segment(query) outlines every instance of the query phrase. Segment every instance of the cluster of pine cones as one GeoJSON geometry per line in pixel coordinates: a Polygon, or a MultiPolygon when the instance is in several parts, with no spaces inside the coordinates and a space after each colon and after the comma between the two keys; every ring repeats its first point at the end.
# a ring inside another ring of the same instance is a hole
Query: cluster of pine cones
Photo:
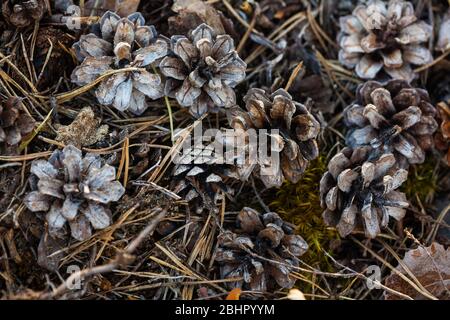
{"type": "MultiPolygon", "coordinates": [[[[175,99],[179,106],[188,108],[191,115],[196,119],[225,110],[229,120],[229,127],[243,134],[240,149],[245,160],[237,159],[231,163],[219,163],[213,149],[193,146],[182,154],[190,160],[177,162],[173,167],[171,190],[195,206],[197,213],[216,213],[219,200],[233,193],[232,183],[257,178],[268,188],[279,187],[285,182],[298,183],[311,161],[320,155],[318,139],[324,124],[313,111],[311,100],[302,103],[295,101],[289,92],[281,88],[273,92],[253,87],[241,96],[235,88],[246,79],[247,64],[238,56],[232,36],[218,33],[204,22],[186,34],[167,37],[159,34],[153,26],[148,26],[140,12],[124,17],[108,10],[72,47],[78,65],[70,76],[73,84],[82,87],[96,83],[93,93],[100,104],[141,116],[149,107],[149,101],[167,97],[175,99]],[[255,146],[249,134],[250,130],[271,132],[267,145],[268,153],[279,153],[279,161],[263,158],[247,161],[255,146]]],[[[363,231],[368,238],[374,238],[388,225],[390,217],[400,221],[405,215],[408,201],[399,188],[407,179],[409,166],[424,163],[428,151],[434,149],[434,136],[438,128],[438,111],[431,101],[427,91],[411,84],[418,77],[412,66],[423,66],[434,60],[428,45],[433,33],[433,27],[416,17],[412,3],[402,0],[371,0],[356,7],[351,15],[341,18],[338,38],[340,63],[364,81],[356,90],[356,100],[342,112],[347,129],[346,146],[328,161],[328,170],[320,181],[320,195],[324,221],[345,237],[355,231],[363,231]]],[[[30,190],[22,201],[31,212],[43,212],[50,236],[64,238],[68,233],[78,241],[89,239],[95,230],[104,229],[113,223],[109,205],[120,200],[126,191],[116,177],[116,169],[96,154],[84,154],[72,144],[60,150],[54,150],[47,160],[34,160],[31,166],[30,190]]],[[[295,227],[273,212],[261,214],[253,209],[245,207],[236,215],[236,227],[231,230],[224,229],[219,236],[216,257],[222,278],[243,278],[240,282],[229,285],[264,291],[275,284],[282,288],[290,288],[295,284],[290,275],[299,265],[299,258],[309,247],[295,231],[295,227]]],[[[30,137],[36,124],[18,98],[12,97],[0,105],[0,150],[2,156],[16,155],[23,149],[19,145],[30,137]]],[[[8,0],[3,2],[2,12],[9,23],[19,28],[27,27],[40,20],[47,10],[45,0],[8,0]]],[[[439,35],[437,46],[441,51],[448,48],[448,22],[439,35]]],[[[228,143],[225,138],[217,143],[224,146],[228,143]]]]}

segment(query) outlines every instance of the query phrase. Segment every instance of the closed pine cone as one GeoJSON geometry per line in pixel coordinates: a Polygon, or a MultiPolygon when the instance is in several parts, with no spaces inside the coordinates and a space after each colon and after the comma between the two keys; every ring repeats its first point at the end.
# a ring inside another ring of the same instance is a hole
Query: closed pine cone
{"type": "Polygon", "coordinates": [[[231,181],[237,177],[233,166],[222,162],[215,156],[213,150],[207,147],[199,146],[195,145],[185,151],[176,165],[172,174],[173,178],[172,183],[172,191],[182,197],[187,201],[193,203],[197,213],[201,213],[205,210],[216,212],[217,210],[216,205],[221,198],[222,192],[226,195],[232,195],[234,190],[230,185],[231,181]]]}

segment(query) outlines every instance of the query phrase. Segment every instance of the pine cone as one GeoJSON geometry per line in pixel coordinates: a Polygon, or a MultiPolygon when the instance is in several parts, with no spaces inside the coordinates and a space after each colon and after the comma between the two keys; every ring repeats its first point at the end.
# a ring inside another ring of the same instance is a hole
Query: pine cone
{"type": "Polygon", "coordinates": [[[450,8],[448,8],[446,13],[443,15],[439,29],[437,42],[436,47],[436,49],[444,52],[450,48],[450,8]]]}
{"type": "Polygon", "coordinates": [[[105,73],[114,69],[118,70],[130,67],[142,68],[138,71],[122,72],[116,73],[101,82],[95,93],[99,102],[104,105],[112,105],[120,111],[129,111],[139,116],[147,109],[146,98],[157,99],[163,96],[163,87],[159,75],[150,73],[146,68],[159,59],[166,55],[168,46],[166,42],[157,38],[156,30],[150,26],[145,26],[145,20],[140,13],[134,13],[125,18],[121,18],[116,14],[109,11],[101,17],[97,32],[81,36],[80,40],[73,46],[77,57],[81,64],[72,72],[72,82],[82,86],[90,83],[105,73]]]}
{"type": "Polygon", "coordinates": [[[444,153],[443,157],[449,167],[450,165],[450,107],[446,102],[441,102],[437,104],[439,112],[440,127],[434,138],[436,147],[436,149],[444,153]]]}
{"type": "MultiPolygon", "coordinates": [[[[292,97],[284,89],[279,89],[269,96],[261,89],[250,89],[244,99],[246,105],[247,113],[235,107],[230,114],[230,125],[236,130],[242,130],[257,129],[267,129],[267,133],[275,140],[277,150],[273,150],[273,145],[268,146],[268,153],[281,152],[280,161],[273,163],[267,163],[262,159],[258,159],[257,164],[249,163],[245,166],[240,168],[241,179],[246,180],[255,166],[259,167],[259,176],[267,188],[275,186],[279,188],[285,179],[295,183],[299,181],[310,160],[317,158],[319,153],[316,139],[320,130],[320,124],[304,105],[292,101],[292,97]],[[278,130],[280,133],[271,133],[270,130],[278,130]]],[[[252,148],[247,139],[248,151],[252,148]]]]}
{"type": "Polygon", "coordinates": [[[62,151],[58,150],[54,151],[48,160],[34,160],[31,166],[31,179],[32,191],[25,196],[24,203],[28,209],[34,212],[45,212],[50,234],[54,236],[61,236],[67,221],[70,227],[72,237],[80,241],[85,240],[91,236],[91,229],[103,229],[111,225],[111,213],[107,206],[108,204],[119,200],[125,191],[120,182],[116,181],[115,168],[108,165],[102,165],[101,159],[98,155],[88,154],[84,157],[79,149],[69,144],[62,151]]]}
{"type": "Polygon", "coordinates": [[[393,152],[401,163],[408,162],[412,164],[423,163],[425,159],[425,152],[433,147],[433,134],[438,126],[435,117],[437,112],[434,106],[430,104],[430,100],[426,90],[412,87],[405,81],[399,80],[391,80],[385,85],[372,81],[368,81],[357,89],[357,102],[344,110],[345,122],[350,128],[347,138],[347,145],[353,148],[365,145],[369,145],[380,153],[393,152]]]}
{"type": "Polygon", "coordinates": [[[4,0],[2,7],[2,12],[7,22],[18,28],[22,28],[27,27],[34,24],[36,21],[40,21],[44,15],[47,9],[47,2],[44,0],[4,0]]]}
{"type": "Polygon", "coordinates": [[[408,204],[405,194],[395,190],[407,179],[408,171],[396,168],[396,160],[393,154],[387,153],[376,159],[370,159],[371,150],[369,147],[361,147],[354,150],[345,148],[331,159],[328,165],[328,170],[321,179],[320,186],[321,206],[325,209],[323,216],[327,225],[335,226],[342,237],[349,235],[356,228],[364,227],[366,237],[373,238],[379,234],[381,229],[387,226],[390,216],[397,220],[401,220],[405,215],[408,204]]]}
{"type": "Polygon", "coordinates": [[[182,107],[190,107],[191,114],[198,117],[208,111],[217,112],[219,107],[230,107],[236,104],[236,97],[233,88],[245,78],[246,64],[239,57],[234,47],[234,40],[228,35],[215,35],[213,29],[206,24],[202,24],[192,31],[190,37],[180,36],[171,36],[171,47],[172,55],[164,58],[159,65],[161,71],[167,78],[165,88],[165,94],[170,97],[175,98],[182,107]]]}
{"type": "Polygon", "coordinates": [[[222,191],[226,195],[232,195],[234,191],[228,183],[230,179],[236,179],[237,177],[232,165],[226,164],[215,156],[213,150],[207,147],[194,145],[181,156],[174,169],[173,173],[172,190],[189,202],[193,202],[198,214],[202,213],[205,209],[216,213],[217,209],[216,205],[221,197],[222,191]]]}
{"type": "Polygon", "coordinates": [[[432,61],[432,53],[426,48],[426,43],[432,35],[432,26],[420,20],[415,16],[413,6],[411,2],[400,0],[390,0],[386,9],[386,4],[380,0],[370,0],[367,5],[357,5],[352,14],[340,18],[340,26],[341,30],[338,36],[338,42],[340,46],[339,61],[348,68],[355,69],[357,75],[364,79],[372,79],[376,77],[380,70],[384,70],[392,79],[402,79],[410,82],[416,77],[410,65],[423,65],[432,61]]]}
{"type": "Polygon", "coordinates": [[[231,288],[242,287],[257,291],[264,291],[268,288],[275,287],[275,283],[282,288],[292,288],[296,281],[289,276],[293,266],[298,268],[299,262],[298,257],[307,252],[308,246],[302,237],[294,234],[294,229],[292,225],[284,221],[274,212],[267,213],[262,215],[250,208],[246,207],[239,212],[236,220],[238,229],[236,233],[229,231],[225,231],[218,237],[218,247],[215,260],[220,264],[221,279],[240,277],[244,279],[236,283],[228,283],[231,288]],[[270,281],[272,278],[275,282],[270,281]]]}
{"type": "Polygon", "coordinates": [[[29,134],[34,129],[35,123],[34,119],[21,109],[20,104],[20,98],[12,97],[0,106],[0,155],[7,155],[16,154],[18,151],[18,146],[25,136],[29,134]]]}

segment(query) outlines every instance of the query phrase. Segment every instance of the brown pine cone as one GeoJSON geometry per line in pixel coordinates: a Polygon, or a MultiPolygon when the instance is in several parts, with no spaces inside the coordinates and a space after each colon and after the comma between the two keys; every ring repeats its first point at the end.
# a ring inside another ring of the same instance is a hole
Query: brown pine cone
{"type": "Polygon", "coordinates": [[[70,144],[62,150],[55,150],[47,161],[42,159],[33,161],[31,168],[32,175],[30,179],[31,186],[33,191],[27,194],[24,199],[25,206],[33,212],[45,212],[50,234],[59,238],[64,234],[65,224],[69,224],[72,237],[80,241],[85,240],[91,236],[92,229],[103,229],[109,226],[112,221],[111,213],[108,207],[109,203],[118,201],[126,191],[119,181],[116,181],[115,168],[108,165],[103,165],[100,156],[93,154],[87,154],[83,157],[81,151],[70,144]]]}
{"type": "Polygon", "coordinates": [[[444,158],[448,166],[450,166],[450,108],[449,104],[444,102],[437,103],[439,113],[440,127],[434,138],[436,147],[440,151],[441,151],[445,154],[444,158]]]}
{"type": "Polygon", "coordinates": [[[397,0],[391,0],[386,7],[386,2],[379,0],[370,0],[367,5],[363,4],[357,6],[351,15],[340,17],[340,25],[341,31],[338,36],[338,42],[340,46],[339,61],[345,66],[355,70],[356,74],[363,79],[374,79],[382,69],[393,79],[400,79],[411,82],[416,76],[410,65],[423,65],[432,61],[432,55],[426,44],[433,32],[432,26],[420,20],[415,16],[413,4],[409,1],[397,0]]]}
{"type": "Polygon", "coordinates": [[[15,97],[11,97],[4,103],[0,105],[0,155],[10,155],[18,153],[18,147],[23,138],[29,134],[35,128],[35,120],[23,110],[20,105],[20,99],[15,97]]]}
{"type": "Polygon", "coordinates": [[[437,112],[434,106],[430,104],[430,100],[426,90],[412,87],[405,81],[399,80],[391,80],[386,85],[373,81],[369,81],[357,88],[357,101],[344,110],[345,121],[350,130],[347,135],[346,144],[352,148],[369,145],[380,154],[392,152],[403,166],[406,161],[410,164],[424,163],[425,157],[425,152],[433,147],[433,133],[437,130],[438,125],[435,119],[437,112]]]}
{"type": "Polygon", "coordinates": [[[275,212],[261,214],[251,208],[245,207],[239,213],[236,220],[238,230],[236,232],[224,231],[219,235],[218,242],[219,246],[216,252],[215,260],[220,264],[221,279],[240,277],[244,278],[236,283],[228,282],[229,288],[241,288],[265,292],[268,288],[272,289],[277,286],[283,288],[292,288],[296,281],[289,276],[293,266],[298,268],[299,262],[298,258],[307,251],[308,246],[302,237],[294,234],[294,227],[280,218],[275,212]]]}
{"type": "Polygon", "coordinates": [[[37,21],[40,21],[44,15],[47,9],[47,1],[43,0],[4,0],[2,7],[2,12],[7,22],[8,22],[14,26],[20,28],[26,27],[32,25],[37,21]]]}
{"type": "Polygon", "coordinates": [[[184,36],[171,36],[171,55],[164,58],[159,65],[162,74],[166,76],[165,94],[170,97],[175,98],[181,106],[188,107],[193,116],[198,117],[208,111],[217,112],[219,107],[227,108],[236,104],[236,97],[233,88],[245,78],[246,64],[238,55],[235,49],[233,39],[228,35],[215,35],[213,29],[206,24],[202,24],[191,32],[189,38],[184,36]]]}
{"type": "MultiPolygon", "coordinates": [[[[320,124],[304,105],[293,101],[291,96],[285,90],[280,89],[269,95],[261,89],[250,89],[244,99],[247,112],[237,108],[233,108],[230,113],[230,125],[236,130],[243,130],[256,129],[256,134],[262,135],[259,129],[267,129],[266,135],[270,135],[268,142],[268,153],[280,152],[280,158],[278,162],[270,160],[270,164],[263,159],[258,159],[257,163],[249,163],[239,168],[241,179],[246,180],[255,167],[259,170],[258,174],[266,187],[280,186],[285,179],[295,183],[299,181],[310,160],[317,158],[319,153],[318,146],[316,139],[320,131],[320,124]]],[[[254,147],[247,139],[247,151],[254,147]]]]}
{"type": "Polygon", "coordinates": [[[405,194],[395,190],[407,179],[408,171],[396,168],[396,160],[393,154],[387,153],[376,159],[370,158],[371,152],[370,147],[361,147],[354,150],[345,148],[331,159],[328,165],[328,170],[320,180],[320,189],[321,205],[324,209],[323,218],[327,224],[336,228],[342,237],[349,235],[356,228],[363,228],[368,238],[374,238],[381,232],[381,228],[386,227],[390,216],[399,221],[404,217],[408,204],[405,194]]]}

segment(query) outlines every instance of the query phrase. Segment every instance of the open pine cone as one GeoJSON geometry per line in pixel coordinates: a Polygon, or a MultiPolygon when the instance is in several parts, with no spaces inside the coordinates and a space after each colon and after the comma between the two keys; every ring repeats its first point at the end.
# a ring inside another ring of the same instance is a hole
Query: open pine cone
{"type": "Polygon", "coordinates": [[[2,12],[7,22],[8,22],[14,26],[20,28],[26,27],[32,25],[37,21],[41,20],[47,9],[47,0],[4,0],[2,6],[2,12]]]}
{"type": "Polygon", "coordinates": [[[215,259],[220,265],[221,279],[240,277],[244,278],[236,283],[229,282],[230,288],[242,288],[265,292],[267,287],[274,284],[270,279],[274,280],[280,288],[292,288],[296,281],[289,276],[292,266],[296,267],[300,264],[298,258],[307,251],[308,246],[302,237],[294,234],[294,229],[292,225],[284,221],[274,212],[261,214],[251,208],[245,207],[239,213],[236,220],[238,229],[236,233],[229,231],[222,232],[218,239],[219,246],[217,250],[215,259]]]}
{"type": "MultiPolygon", "coordinates": [[[[295,183],[299,181],[310,160],[317,158],[319,153],[316,139],[320,130],[320,124],[303,104],[294,102],[289,94],[281,88],[269,96],[263,89],[250,89],[244,99],[247,112],[237,108],[233,108],[230,113],[230,125],[236,130],[243,130],[244,134],[248,129],[255,129],[257,134],[260,129],[266,129],[271,139],[268,139],[268,153],[280,152],[278,164],[270,159],[259,159],[239,168],[241,179],[246,180],[255,167],[259,170],[258,174],[266,187],[279,187],[285,179],[295,183]],[[278,129],[278,133],[270,132],[278,129]]],[[[253,147],[247,139],[248,151],[253,147]]]]}
{"type": "Polygon", "coordinates": [[[231,165],[224,163],[214,155],[213,149],[206,147],[194,145],[180,156],[180,158],[176,165],[172,174],[173,178],[172,183],[172,191],[182,197],[189,202],[193,202],[196,209],[197,213],[202,213],[205,209],[213,212],[217,211],[216,205],[221,197],[222,192],[226,195],[232,195],[234,191],[229,184],[231,178],[236,180],[237,176],[231,165]]]}
{"type": "Polygon", "coordinates": [[[56,149],[48,160],[34,160],[31,166],[31,171],[33,175],[30,180],[33,191],[25,196],[24,203],[28,209],[34,212],[45,212],[50,234],[54,236],[62,236],[67,221],[70,227],[72,237],[80,241],[91,237],[92,229],[103,229],[111,225],[111,213],[107,206],[108,204],[119,200],[125,191],[120,182],[116,181],[115,168],[108,165],[102,165],[101,159],[98,155],[88,154],[84,157],[79,149],[69,144],[61,151],[56,149]]]}
{"type": "Polygon", "coordinates": [[[146,68],[167,54],[168,45],[166,41],[157,38],[156,30],[152,27],[144,25],[146,21],[140,13],[135,13],[125,18],[121,18],[115,13],[108,11],[101,18],[96,32],[81,36],[79,41],[73,45],[77,58],[82,63],[73,71],[71,79],[76,84],[82,86],[90,83],[108,71],[132,67],[141,69],[135,71],[117,72],[101,82],[95,93],[99,102],[104,105],[112,105],[120,111],[129,111],[137,115],[142,114],[147,108],[146,97],[157,99],[163,96],[163,87],[160,76],[149,72],[146,68]]]}
{"type": "Polygon", "coordinates": [[[387,152],[394,153],[402,165],[406,161],[412,164],[423,163],[425,159],[425,152],[433,147],[433,133],[437,130],[438,125],[435,119],[437,112],[435,107],[430,104],[430,100],[426,90],[412,87],[405,81],[399,80],[391,80],[386,85],[373,81],[369,81],[357,88],[357,99],[356,103],[347,107],[344,111],[345,122],[350,128],[347,138],[347,145],[353,148],[365,145],[369,145],[381,154],[387,152]]]}
{"type": "Polygon", "coordinates": [[[374,79],[381,69],[394,79],[402,79],[410,82],[416,77],[410,65],[422,65],[432,61],[432,55],[426,44],[432,34],[432,27],[423,21],[417,20],[412,3],[408,1],[398,0],[391,0],[386,8],[385,1],[377,0],[370,0],[367,5],[362,4],[357,6],[351,15],[340,18],[341,31],[338,36],[338,42],[340,46],[339,61],[348,68],[355,69],[357,75],[364,79],[374,79]]]}
{"type": "Polygon", "coordinates": [[[0,105],[0,155],[9,155],[17,153],[18,146],[24,137],[30,133],[34,129],[35,123],[34,119],[23,110],[20,107],[20,100],[15,97],[11,97],[4,103],[0,105]]]}
{"type": "Polygon", "coordinates": [[[171,55],[164,58],[159,65],[160,70],[167,78],[165,88],[165,94],[170,97],[175,98],[182,107],[189,107],[192,115],[199,117],[207,111],[217,112],[219,107],[230,107],[236,104],[236,97],[233,88],[245,78],[246,65],[238,55],[235,49],[233,39],[228,35],[215,35],[213,29],[206,24],[202,24],[191,32],[189,38],[184,36],[171,36],[171,55]]]}
{"type": "Polygon", "coordinates": [[[323,216],[326,224],[336,227],[342,238],[348,235],[356,228],[363,228],[367,237],[374,238],[380,233],[381,229],[387,226],[390,216],[399,221],[404,217],[408,204],[405,194],[395,190],[407,179],[408,171],[397,168],[394,155],[387,153],[376,159],[370,159],[371,147],[361,147],[354,150],[345,148],[331,159],[328,165],[328,170],[320,180],[320,188],[321,206],[325,209],[323,216]]]}

